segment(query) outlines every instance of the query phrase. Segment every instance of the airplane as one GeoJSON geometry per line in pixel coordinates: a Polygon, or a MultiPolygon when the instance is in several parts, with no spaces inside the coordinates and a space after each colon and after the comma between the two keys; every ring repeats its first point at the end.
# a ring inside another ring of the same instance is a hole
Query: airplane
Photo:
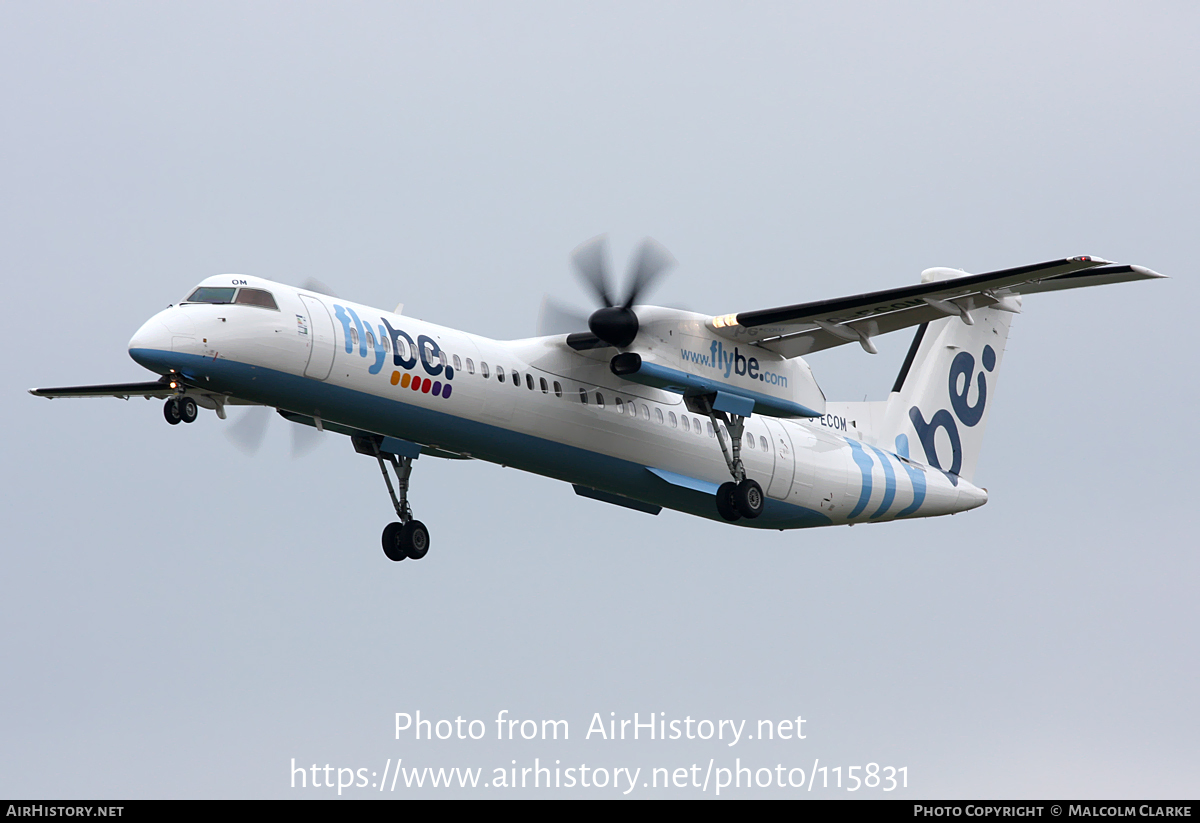
{"type": "Polygon", "coordinates": [[[949,268],[927,268],[917,284],[835,299],[715,316],[641,304],[638,299],[675,262],[667,251],[648,237],[634,257],[623,298],[612,291],[604,236],[587,241],[571,253],[575,268],[601,304],[586,320],[587,329],[511,341],[495,340],[381,310],[308,289],[239,274],[211,276],[138,329],[127,346],[133,360],[161,377],[151,382],[31,389],[39,397],[161,398],[168,424],[193,423],[202,407],[225,419],[228,405],[265,405],[295,423],[347,436],[355,451],[378,462],[397,518],[383,529],[381,544],[389,560],[422,559],[430,548],[429,530],[415,516],[407,498],[413,464],[419,457],[484,460],[568,482],[580,496],[655,515],[665,508],[740,526],[783,530],[936,516],[966,511],[987,503],[987,491],[972,484],[986,419],[1011,321],[1028,294],[1164,277],[1146,268],[1084,255],[976,275],[949,268]],[[804,356],[854,342],[873,355],[875,336],[915,326],[917,331],[886,401],[827,402],[804,356]]]}

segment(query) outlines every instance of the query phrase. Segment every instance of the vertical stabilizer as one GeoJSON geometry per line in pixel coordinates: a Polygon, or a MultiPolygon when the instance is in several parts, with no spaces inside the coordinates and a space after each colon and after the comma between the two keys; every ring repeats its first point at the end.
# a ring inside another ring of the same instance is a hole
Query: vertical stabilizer
{"type": "Polygon", "coordinates": [[[978,309],[970,313],[971,324],[964,318],[950,317],[923,325],[919,329],[888,401],[878,436],[899,454],[971,481],[974,474],[991,401],[1013,314],[1006,310],[978,309]]]}

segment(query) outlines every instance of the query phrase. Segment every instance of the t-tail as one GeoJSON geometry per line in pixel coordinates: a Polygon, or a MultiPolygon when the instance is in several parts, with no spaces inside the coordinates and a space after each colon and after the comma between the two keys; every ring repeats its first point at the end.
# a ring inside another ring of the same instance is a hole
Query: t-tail
{"type": "MultiPolygon", "coordinates": [[[[989,299],[982,306],[969,297],[948,301],[929,299],[924,301],[947,316],[919,326],[898,377],[886,402],[827,403],[827,415],[833,414],[840,425],[865,442],[948,473],[952,482],[973,479],[1012,318],[1022,310],[1020,295],[1163,277],[1143,267],[1107,263],[1097,258],[1082,257],[1069,260],[1103,264],[1094,268],[1010,284],[1007,288],[980,292],[989,299]]],[[[964,289],[979,278],[954,269],[936,268],[922,272],[923,283],[964,278],[964,289]]]]}
{"type": "MultiPolygon", "coordinates": [[[[1021,297],[1013,294],[997,307],[975,309],[919,326],[888,399],[882,402],[852,403],[830,403],[830,410],[850,420],[864,441],[950,474],[953,483],[959,478],[973,480],[1012,318],[1021,308],[1021,297]]],[[[963,274],[942,268],[926,271],[923,280],[947,278],[963,274]]]]}

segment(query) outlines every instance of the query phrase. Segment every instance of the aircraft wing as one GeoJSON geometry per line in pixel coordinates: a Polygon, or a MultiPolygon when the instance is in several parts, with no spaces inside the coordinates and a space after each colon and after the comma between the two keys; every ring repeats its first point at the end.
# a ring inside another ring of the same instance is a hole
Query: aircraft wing
{"type": "MultiPolygon", "coordinates": [[[[165,399],[177,394],[176,383],[178,375],[175,380],[165,377],[157,381],[150,382],[106,384],[79,386],[29,389],[29,394],[50,399],[60,398],[113,397],[127,400],[134,397],[165,399]]],[[[205,408],[219,408],[229,405],[259,405],[254,402],[210,391],[183,383],[189,395],[195,397],[205,408]]],[[[223,410],[217,413],[223,416],[223,410]]]]}
{"type": "Polygon", "coordinates": [[[714,333],[741,343],[759,346],[787,357],[797,357],[854,341],[873,354],[872,337],[950,316],[961,316],[965,322],[972,322],[970,312],[984,307],[1020,312],[1019,295],[1163,277],[1145,267],[1116,264],[1098,257],[1081,256],[981,274],[966,274],[944,269],[930,269],[920,284],[847,297],[714,317],[710,324],[714,333]]]}
{"type": "Polygon", "coordinates": [[[49,398],[76,397],[116,397],[127,400],[131,397],[166,398],[176,394],[175,390],[168,382],[155,381],[153,382],[108,384],[84,386],[29,389],[29,393],[36,396],[49,398]]]}

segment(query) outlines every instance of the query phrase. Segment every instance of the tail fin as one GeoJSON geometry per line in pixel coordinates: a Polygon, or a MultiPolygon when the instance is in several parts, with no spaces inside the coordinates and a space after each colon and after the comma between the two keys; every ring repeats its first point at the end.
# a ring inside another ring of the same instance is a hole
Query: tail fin
{"type": "Polygon", "coordinates": [[[971,311],[972,325],[957,317],[950,317],[920,326],[886,405],[877,437],[900,454],[971,481],[975,471],[988,413],[1012,318],[1012,312],[994,309],[971,311]]]}

